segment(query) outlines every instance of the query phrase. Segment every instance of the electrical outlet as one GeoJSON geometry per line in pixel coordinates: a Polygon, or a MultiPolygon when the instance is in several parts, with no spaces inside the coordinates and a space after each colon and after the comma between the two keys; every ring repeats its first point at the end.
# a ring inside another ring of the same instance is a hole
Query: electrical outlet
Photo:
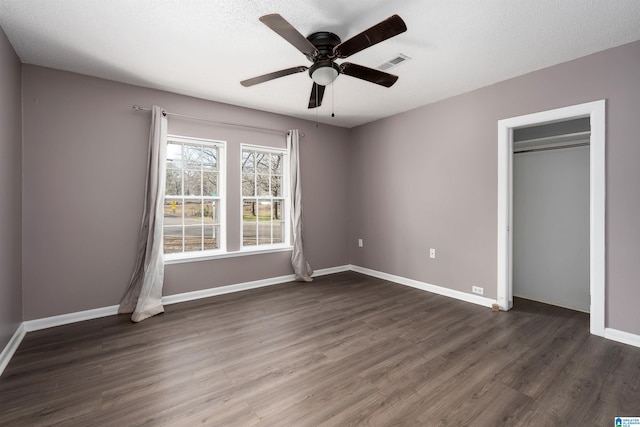
{"type": "Polygon", "coordinates": [[[434,248],[430,248],[429,255],[429,256],[431,259],[435,259],[436,257],[436,250],[434,248]]]}
{"type": "Polygon", "coordinates": [[[483,288],[481,287],[476,286],[472,286],[472,292],[476,294],[483,295],[483,288]]]}
{"type": "Polygon", "coordinates": [[[363,247],[363,239],[358,239],[358,245],[359,247],[363,247]]]}

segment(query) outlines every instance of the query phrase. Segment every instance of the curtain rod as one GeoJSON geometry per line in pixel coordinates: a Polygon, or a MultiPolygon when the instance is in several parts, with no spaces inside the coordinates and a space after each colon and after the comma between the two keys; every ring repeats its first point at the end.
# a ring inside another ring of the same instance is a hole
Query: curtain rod
{"type": "MultiPolygon", "coordinates": [[[[203,118],[187,115],[169,112],[165,110],[163,110],[167,115],[184,118],[207,122],[216,124],[220,125],[236,127],[260,131],[271,132],[285,135],[286,136],[289,132],[276,129],[260,127],[251,126],[233,123],[215,121],[210,119],[203,118]]],[[[150,108],[141,107],[138,105],[133,105],[133,109],[137,111],[151,111],[150,108]]],[[[302,137],[306,135],[303,133],[298,134],[302,137]]]]}

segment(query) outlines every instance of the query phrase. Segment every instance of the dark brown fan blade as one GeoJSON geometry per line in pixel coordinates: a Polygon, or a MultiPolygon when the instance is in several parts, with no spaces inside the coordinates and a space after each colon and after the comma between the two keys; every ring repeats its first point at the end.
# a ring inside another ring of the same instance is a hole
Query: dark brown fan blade
{"type": "Polygon", "coordinates": [[[314,82],[312,88],[308,107],[309,109],[316,108],[321,106],[323,97],[325,90],[325,86],[321,86],[314,82]]]}
{"type": "Polygon", "coordinates": [[[271,14],[260,17],[259,20],[262,22],[308,57],[314,57],[318,52],[317,48],[299,32],[287,21],[280,14],[271,14]]]}
{"type": "Polygon", "coordinates": [[[398,80],[398,76],[363,66],[351,63],[344,63],[340,65],[341,73],[377,84],[386,87],[390,87],[398,80]]]}
{"type": "Polygon", "coordinates": [[[274,72],[270,73],[264,75],[241,81],[241,84],[246,87],[261,83],[292,74],[303,72],[308,70],[308,67],[304,66],[295,67],[274,72]]]}
{"type": "Polygon", "coordinates": [[[394,15],[355,36],[341,43],[334,48],[334,55],[339,58],[345,58],[367,48],[406,31],[407,27],[403,20],[398,15],[394,15]]]}

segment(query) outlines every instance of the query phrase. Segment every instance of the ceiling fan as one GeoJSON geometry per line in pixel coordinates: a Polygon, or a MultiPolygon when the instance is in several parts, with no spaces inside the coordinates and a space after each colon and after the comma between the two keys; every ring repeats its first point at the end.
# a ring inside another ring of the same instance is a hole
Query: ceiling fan
{"type": "Polygon", "coordinates": [[[331,84],[339,74],[344,74],[390,88],[397,81],[398,76],[363,66],[347,62],[336,64],[334,60],[346,58],[358,52],[399,34],[407,30],[406,24],[398,15],[394,15],[343,42],[336,34],[326,31],[314,32],[306,38],[279,14],[268,14],[258,19],[286,40],[301,52],[313,63],[310,67],[304,66],[298,66],[270,73],[242,81],[243,86],[248,87],[292,74],[308,71],[313,83],[308,109],[315,108],[321,106],[326,84],[331,84]]]}

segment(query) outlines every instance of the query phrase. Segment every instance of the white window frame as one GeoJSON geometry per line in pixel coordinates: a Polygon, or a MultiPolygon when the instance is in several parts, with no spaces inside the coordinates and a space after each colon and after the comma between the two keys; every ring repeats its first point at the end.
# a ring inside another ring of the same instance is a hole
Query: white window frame
{"type": "MultiPolygon", "coordinates": [[[[240,180],[239,186],[240,212],[240,227],[239,232],[240,252],[244,253],[251,252],[270,252],[284,250],[292,249],[291,236],[290,209],[290,190],[289,153],[286,148],[279,148],[248,144],[241,144],[240,149],[240,163],[242,160],[244,151],[247,150],[283,155],[283,160],[282,197],[269,197],[272,198],[279,198],[284,199],[283,214],[284,237],[282,243],[260,244],[249,246],[244,246],[243,239],[243,215],[244,197],[242,191],[242,178],[243,172],[241,163],[239,168],[240,180]]],[[[261,198],[256,195],[250,198],[261,198]]]]}
{"type": "MultiPolygon", "coordinates": [[[[213,146],[218,148],[218,188],[217,199],[219,203],[219,220],[220,224],[219,235],[219,247],[214,249],[195,251],[170,253],[164,254],[164,260],[169,263],[174,262],[186,261],[211,258],[228,253],[226,249],[227,242],[226,209],[227,188],[226,185],[226,142],[222,141],[192,137],[173,135],[167,135],[167,145],[173,142],[185,144],[195,144],[205,146],[213,146]]],[[[163,195],[163,205],[165,198],[173,198],[170,196],[163,195]]],[[[185,198],[184,194],[176,197],[185,198]]],[[[166,172],[163,178],[166,179],[166,172]]],[[[184,189],[184,179],[182,185],[184,189]]]]}

